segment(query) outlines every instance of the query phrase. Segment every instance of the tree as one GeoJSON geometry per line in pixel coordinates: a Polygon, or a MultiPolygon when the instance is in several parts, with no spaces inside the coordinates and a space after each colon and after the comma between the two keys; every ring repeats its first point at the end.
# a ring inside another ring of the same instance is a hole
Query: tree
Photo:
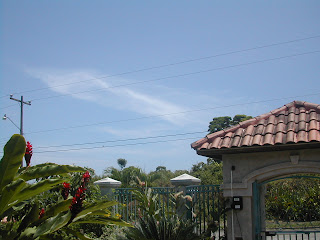
{"type": "Polygon", "coordinates": [[[239,115],[235,115],[232,119],[230,116],[226,116],[213,118],[213,120],[209,123],[209,127],[208,129],[209,133],[213,133],[224,129],[237,124],[243,121],[248,120],[252,118],[252,116],[243,115],[237,114],[239,115]]]}
{"type": "Polygon", "coordinates": [[[123,167],[124,169],[127,163],[127,160],[122,158],[119,158],[117,161],[117,162],[120,167],[122,171],[123,169],[123,167]]]}
{"type": "Polygon", "coordinates": [[[207,158],[207,163],[201,162],[192,166],[191,173],[194,177],[201,179],[201,184],[206,185],[211,185],[222,184],[223,179],[222,170],[222,163],[218,162],[211,158],[207,158]]]}
{"type": "Polygon", "coordinates": [[[140,168],[132,166],[130,166],[125,168],[124,168],[120,171],[117,169],[113,167],[110,167],[104,170],[104,174],[109,177],[119,181],[121,181],[122,185],[120,186],[124,188],[129,188],[135,186],[137,183],[137,177],[142,181],[146,181],[147,179],[147,174],[143,172],[140,168]]]}

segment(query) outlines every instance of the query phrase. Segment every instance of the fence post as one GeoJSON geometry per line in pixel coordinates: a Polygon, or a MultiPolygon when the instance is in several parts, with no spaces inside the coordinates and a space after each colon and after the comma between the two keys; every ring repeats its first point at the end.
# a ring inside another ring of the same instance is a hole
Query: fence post
{"type": "MultiPolygon", "coordinates": [[[[201,181],[201,180],[190,175],[186,174],[183,174],[179,176],[170,180],[170,181],[175,188],[175,192],[177,193],[182,192],[183,196],[187,195],[187,186],[198,185],[200,185],[201,181]]],[[[186,199],[182,198],[181,197],[179,202],[177,202],[178,206],[177,212],[179,216],[185,219],[187,218],[187,214],[188,210],[186,204],[186,199]]]]}
{"type": "Polygon", "coordinates": [[[120,187],[122,183],[121,182],[108,177],[94,182],[94,184],[99,186],[101,191],[101,195],[107,195],[109,199],[114,199],[113,189],[118,188],[120,187]]]}

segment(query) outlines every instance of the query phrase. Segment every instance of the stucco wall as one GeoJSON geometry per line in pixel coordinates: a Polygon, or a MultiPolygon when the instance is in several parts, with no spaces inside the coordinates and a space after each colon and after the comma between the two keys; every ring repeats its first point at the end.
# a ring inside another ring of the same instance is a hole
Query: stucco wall
{"type": "MultiPolygon", "coordinates": [[[[231,210],[227,212],[228,228],[228,239],[231,239],[232,233],[236,237],[242,237],[242,239],[249,240],[254,239],[254,228],[255,224],[253,214],[253,205],[254,203],[252,187],[253,181],[262,182],[280,177],[287,176],[299,173],[316,173],[320,174],[320,149],[310,149],[306,150],[284,151],[251,153],[231,154],[223,155],[223,183],[222,187],[225,197],[238,196],[243,196],[243,210],[231,210]],[[234,170],[232,171],[232,166],[234,166],[234,170]],[[233,223],[233,232],[232,229],[232,221],[233,223]],[[233,181],[231,185],[231,177],[233,181]]],[[[262,202],[265,196],[261,196],[262,202]]],[[[264,222],[262,222],[262,229],[264,226],[264,222]]],[[[261,202],[261,206],[265,205],[261,202]]],[[[262,215],[264,211],[262,208],[262,215]]]]}

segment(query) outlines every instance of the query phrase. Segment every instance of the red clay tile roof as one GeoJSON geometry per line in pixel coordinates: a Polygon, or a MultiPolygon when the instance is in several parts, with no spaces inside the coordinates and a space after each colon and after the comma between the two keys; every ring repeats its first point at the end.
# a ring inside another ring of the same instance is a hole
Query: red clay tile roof
{"type": "Polygon", "coordinates": [[[255,146],[261,146],[284,145],[302,143],[320,142],[320,105],[301,101],[294,101],[268,113],[256,117],[226,129],[210,134],[203,138],[191,144],[191,147],[196,150],[213,150],[249,148],[255,146]]]}

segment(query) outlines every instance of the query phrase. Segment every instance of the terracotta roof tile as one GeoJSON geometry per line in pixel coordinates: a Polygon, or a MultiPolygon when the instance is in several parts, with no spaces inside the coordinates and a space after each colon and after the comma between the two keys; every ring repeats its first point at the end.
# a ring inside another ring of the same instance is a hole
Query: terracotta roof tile
{"type": "Polygon", "coordinates": [[[320,105],[301,101],[294,101],[270,112],[240,123],[224,130],[211,134],[193,143],[192,147],[197,150],[203,149],[240,148],[254,146],[277,145],[316,142],[320,142],[320,105]]]}
{"type": "Polygon", "coordinates": [[[284,143],[283,139],[284,141],[284,133],[282,132],[277,132],[275,135],[274,144],[283,144],[284,143]]]}

